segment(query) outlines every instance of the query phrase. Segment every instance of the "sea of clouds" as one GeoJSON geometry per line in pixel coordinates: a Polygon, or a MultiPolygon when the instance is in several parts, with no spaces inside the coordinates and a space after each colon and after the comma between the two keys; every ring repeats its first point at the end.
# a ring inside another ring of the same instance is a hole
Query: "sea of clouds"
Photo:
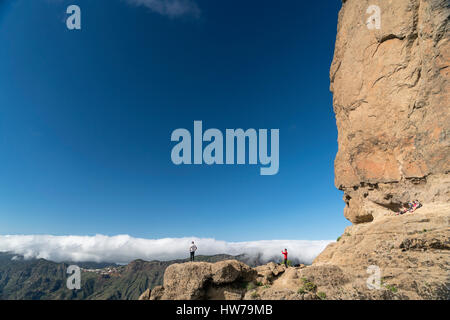
{"type": "Polygon", "coordinates": [[[65,261],[84,262],[88,261],[95,262],[107,262],[124,264],[136,259],[151,260],[164,260],[183,259],[189,257],[189,246],[194,240],[198,248],[197,254],[204,255],[224,254],[235,255],[244,254],[258,259],[263,262],[275,259],[279,261],[281,257],[281,250],[287,247],[289,254],[289,259],[308,264],[332,241],[328,240],[318,240],[314,241],[304,240],[266,240],[242,242],[230,242],[217,240],[210,238],[197,238],[193,237],[152,239],[137,238],[126,235],[108,236],[104,235],[84,236],[22,235],[0,235],[0,252],[9,252],[29,258],[41,258],[57,262],[65,261]]]}

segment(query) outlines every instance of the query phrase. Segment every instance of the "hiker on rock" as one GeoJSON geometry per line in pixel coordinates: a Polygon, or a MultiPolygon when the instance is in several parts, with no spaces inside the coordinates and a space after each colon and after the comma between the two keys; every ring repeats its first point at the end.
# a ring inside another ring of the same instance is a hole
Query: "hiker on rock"
{"type": "Polygon", "coordinates": [[[400,209],[398,213],[397,211],[397,215],[401,215],[404,214],[409,211],[409,207],[406,206],[402,204],[400,209]]]}
{"type": "Polygon", "coordinates": [[[193,243],[195,242],[193,240],[192,243],[190,247],[190,260],[191,262],[194,261],[195,251],[197,250],[197,246],[193,243]]]}
{"type": "Polygon", "coordinates": [[[422,205],[418,200],[413,200],[415,201],[410,202],[409,201],[407,205],[402,204],[399,212],[395,213],[398,215],[401,215],[406,213],[408,212],[412,213],[417,209],[423,206],[422,205]]]}
{"type": "Polygon", "coordinates": [[[284,263],[286,267],[288,267],[287,262],[288,252],[286,248],[284,249],[285,251],[283,252],[282,250],[281,252],[284,256],[284,263]]]}

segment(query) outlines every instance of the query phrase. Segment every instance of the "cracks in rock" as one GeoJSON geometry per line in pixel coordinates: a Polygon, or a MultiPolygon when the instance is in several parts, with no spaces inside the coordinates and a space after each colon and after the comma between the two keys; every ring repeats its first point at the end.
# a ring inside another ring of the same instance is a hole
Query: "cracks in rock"
{"type": "MultiPolygon", "coordinates": [[[[386,74],[382,75],[374,81],[371,87],[372,88],[381,80],[383,79],[391,76],[397,72],[401,70],[406,69],[407,65],[403,64],[398,64],[396,68],[392,71],[386,74]]],[[[420,77],[420,70],[419,72],[419,79],[420,77]]]]}
{"type": "Polygon", "coordinates": [[[446,13],[446,16],[433,27],[435,27],[435,31],[433,35],[433,39],[435,46],[442,40],[448,38],[448,30],[447,26],[449,21],[450,21],[450,5],[448,1],[444,1],[440,4],[439,5],[437,1],[431,5],[433,6],[437,6],[432,9],[435,11],[439,11],[439,9],[443,9],[441,10],[446,13]],[[442,6],[439,8],[437,7],[442,6]]]}
{"type": "Polygon", "coordinates": [[[363,99],[359,99],[355,101],[349,106],[346,109],[350,111],[353,111],[357,109],[360,105],[364,103],[368,103],[369,102],[364,99],[366,98],[361,98],[363,99]]]}
{"type": "Polygon", "coordinates": [[[432,239],[428,239],[414,238],[412,239],[407,239],[403,240],[399,247],[402,251],[413,250],[426,251],[427,249],[444,250],[450,250],[450,243],[447,239],[447,241],[439,239],[434,238],[432,239]]]}
{"type": "Polygon", "coordinates": [[[366,51],[371,47],[375,45],[376,45],[376,47],[373,53],[372,54],[371,58],[373,58],[377,51],[380,45],[378,41],[376,42],[374,42],[370,44],[364,49],[364,55],[363,53],[364,58],[366,55],[366,51]]]}
{"type": "MultiPolygon", "coordinates": [[[[421,78],[422,69],[423,68],[419,67],[414,70],[410,77],[411,78],[415,75],[416,75],[415,79],[412,84],[408,84],[408,83],[397,85],[397,88],[400,89],[405,87],[409,89],[416,87],[419,82],[421,78]]],[[[399,91],[398,89],[397,92],[399,91]]]]}
{"type": "Polygon", "coordinates": [[[388,34],[383,36],[378,40],[379,44],[381,44],[387,41],[395,39],[402,40],[406,39],[405,38],[405,36],[403,36],[392,34],[388,34]]]}
{"type": "Polygon", "coordinates": [[[412,184],[417,185],[422,184],[426,184],[427,182],[427,175],[426,175],[422,177],[406,177],[405,179],[406,181],[410,181],[412,184]]]}
{"type": "Polygon", "coordinates": [[[338,65],[331,76],[330,83],[333,84],[335,79],[336,75],[340,68],[342,63],[342,61],[339,61],[338,65]]]}
{"type": "Polygon", "coordinates": [[[421,78],[422,67],[421,69],[420,66],[417,70],[417,76],[413,84],[407,87],[410,88],[415,87],[418,83],[421,78]]]}

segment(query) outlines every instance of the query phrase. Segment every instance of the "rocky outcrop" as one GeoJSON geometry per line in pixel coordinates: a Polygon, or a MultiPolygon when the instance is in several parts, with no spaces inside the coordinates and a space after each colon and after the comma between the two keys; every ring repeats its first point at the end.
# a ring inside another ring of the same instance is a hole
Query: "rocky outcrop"
{"type": "Polygon", "coordinates": [[[386,215],[369,223],[357,224],[348,227],[338,241],[329,245],[315,260],[311,266],[288,267],[271,262],[253,269],[239,261],[231,260],[214,263],[197,262],[171,265],[166,269],[163,286],[156,287],[151,291],[145,291],[140,299],[145,300],[187,299],[192,300],[204,299],[235,300],[303,300],[338,299],[450,299],[450,256],[449,221],[450,213],[445,205],[420,208],[413,213],[408,213],[401,216],[386,215]],[[375,267],[379,272],[379,278],[374,280],[377,287],[367,285],[375,267]]]}
{"type": "Polygon", "coordinates": [[[303,275],[302,271],[306,267],[290,268],[271,262],[265,265],[251,268],[241,262],[234,260],[229,260],[215,263],[192,262],[172,265],[166,269],[163,286],[155,287],[151,292],[147,290],[141,295],[140,300],[201,300],[205,299],[216,300],[240,300],[269,299],[319,299],[316,293],[317,289],[316,285],[312,285],[306,280],[305,276],[316,281],[321,285],[328,285],[337,277],[341,277],[342,272],[328,272],[333,276],[322,279],[325,270],[340,270],[339,268],[326,266],[311,269],[303,275]],[[312,287],[307,287],[303,293],[298,290],[306,283],[312,287]]]}
{"type": "Polygon", "coordinates": [[[352,282],[358,289],[358,294],[370,291],[376,292],[381,290],[368,290],[366,282],[370,275],[370,265],[379,269],[382,287],[381,291],[388,288],[395,292],[394,298],[401,295],[402,299],[450,299],[450,212],[447,205],[439,204],[420,208],[413,213],[409,213],[399,216],[383,216],[369,223],[358,224],[348,227],[338,241],[329,245],[313,262],[313,266],[323,266],[330,265],[339,267],[345,273],[351,275],[352,282]]]}
{"type": "Polygon", "coordinates": [[[243,263],[236,260],[228,260],[215,263],[197,262],[193,262],[181,264],[174,264],[168,267],[165,272],[163,286],[154,287],[150,297],[151,300],[191,300],[214,299],[225,299],[229,300],[236,299],[241,299],[245,291],[246,284],[254,280],[256,275],[256,271],[243,263]]]}
{"type": "Polygon", "coordinates": [[[263,285],[267,285],[273,282],[274,278],[275,280],[279,275],[285,271],[285,266],[276,264],[273,262],[269,262],[268,264],[256,267],[255,269],[257,273],[256,282],[261,284],[263,285]]]}
{"type": "Polygon", "coordinates": [[[449,190],[450,153],[449,72],[450,49],[449,38],[449,2],[445,0],[408,0],[386,1],[346,0],[340,12],[335,52],[330,72],[331,88],[338,132],[339,150],[335,160],[335,185],[344,192],[345,217],[354,223],[372,222],[374,208],[382,206],[395,212],[401,204],[417,198],[424,203],[449,202],[449,190]],[[366,13],[370,5],[377,5],[380,10],[380,28],[369,29],[366,20],[376,12],[366,13]]]}
{"type": "MultiPolygon", "coordinates": [[[[378,290],[370,290],[367,286],[367,275],[364,270],[360,268],[365,262],[355,268],[345,268],[332,264],[319,262],[311,266],[295,267],[286,268],[282,265],[271,263],[253,269],[237,261],[230,260],[213,264],[197,262],[172,265],[166,271],[163,286],[158,286],[151,290],[147,290],[141,295],[140,300],[266,300],[309,300],[332,299],[410,299],[427,298],[440,299],[449,298],[445,287],[441,287],[442,279],[434,279],[425,273],[422,284],[415,281],[410,281],[411,273],[408,268],[404,269],[399,268],[397,274],[403,274],[399,279],[395,278],[393,273],[385,275],[378,290]]],[[[388,252],[394,256],[402,249],[397,248],[388,252]]]]}

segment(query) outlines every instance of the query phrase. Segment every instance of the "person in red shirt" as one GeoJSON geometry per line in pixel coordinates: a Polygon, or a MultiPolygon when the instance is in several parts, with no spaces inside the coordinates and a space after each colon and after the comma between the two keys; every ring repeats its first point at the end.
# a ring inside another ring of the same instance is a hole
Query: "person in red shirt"
{"type": "Polygon", "coordinates": [[[286,248],[284,249],[285,251],[283,252],[282,250],[281,252],[284,256],[284,263],[287,268],[288,264],[287,266],[287,261],[288,253],[286,248]]]}

